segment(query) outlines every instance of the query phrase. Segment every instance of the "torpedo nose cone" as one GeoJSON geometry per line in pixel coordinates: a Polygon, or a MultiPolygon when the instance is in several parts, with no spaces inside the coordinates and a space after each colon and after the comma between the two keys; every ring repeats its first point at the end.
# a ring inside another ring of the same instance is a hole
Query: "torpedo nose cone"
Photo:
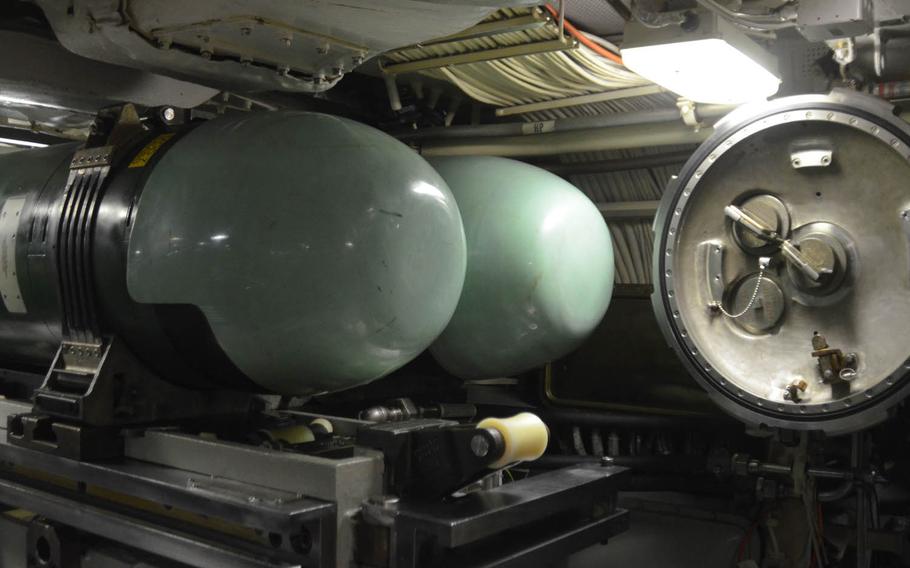
{"type": "Polygon", "coordinates": [[[348,388],[380,377],[407,363],[430,345],[443,330],[455,310],[464,280],[466,259],[465,240],[459,209],[446,183],[426,161],[403,144],[376,129],[338,117],[299,112],[267,112],[213,120],[188,132],[155,164],[142,191],[129,238],[127,277],[128,290],[134,301],[153,304],[193,304],[203,312],[221,349],[246,376],[265,388],[286,394],[302,394],[348,388]]]}

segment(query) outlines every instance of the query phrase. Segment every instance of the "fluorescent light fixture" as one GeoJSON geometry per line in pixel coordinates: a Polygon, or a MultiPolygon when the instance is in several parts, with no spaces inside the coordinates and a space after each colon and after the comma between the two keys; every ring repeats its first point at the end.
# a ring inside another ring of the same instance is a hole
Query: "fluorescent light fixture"
{"type": "Polygon", "coordinates": [[[626,29],[626,41],[622,50],[623,61],[628,68],[647,79],[694,102],[724,104],[737,104],[764,99],[776,93],[780,85],[780,79],[775,75],[776,63],[773,56],[744,34],[710,12],[701,12],[699,27],[692,31],[685,31],[677,27],[655,30],[651,29],[639,30],[635,28],[641,24],[629,24],[626,29]]]}
{"type": "Polygon", "coordinates": [[[42,148],[47,147],[49,144],[38,142],[23,140],[0,137],[0,144],[4,144],[9,145],[25,147],[42,148]]]}

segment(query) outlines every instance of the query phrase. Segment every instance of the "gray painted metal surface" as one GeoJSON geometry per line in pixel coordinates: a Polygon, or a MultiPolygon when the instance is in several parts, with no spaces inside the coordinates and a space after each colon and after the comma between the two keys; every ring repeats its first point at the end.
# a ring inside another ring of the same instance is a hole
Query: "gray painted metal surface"
{"type": "Polygon", "coordinates": [[[53,39],[4,29],[0,34],[0,42],[3,46],[0,59],[0,116],[20,128],[43,131],[70,138],[85,137],[97,110],[126,101],[147,106],[171,105],[183,108],[196,107],[212,97],[219,91],[211,88],[144,71],[88,59],[70,52],[53,39]]]}
{"type": "Polygon", "coordinates": [[[145,69],[225,88],[243,90],[279,90],[317,92],[332,87],[344,74],[380,52],[456,33],[476,23],[496,9],[508,5],[534,4],[524,0],[506,2],[499,0],[421,1],[393,0],[380,3],[364,0],[300,3],[295,0],[278,0],[265,3],[239,0],[135,0],[125,4],[115,0],[77,0],[70,5],[52,0],[41,0],[40,4],[62,44],[79,55],[129,67],[145,69]]]}
{"type": "Polygon", "coordinates": [[[207,476],[230,479],[296,493],[300,492],[313,498],[329,500],[336,502],[337,560],[339,566],[347,566],[353,553],[353,516],[368,497],[382,493],[384,464],[382,453],[363,449],[358,456],[337,460],[203,439],[198,437],[164,432],[147,432],[145,436],[126,440],[126,455],[134,459],[194,472],[207,476]]]}

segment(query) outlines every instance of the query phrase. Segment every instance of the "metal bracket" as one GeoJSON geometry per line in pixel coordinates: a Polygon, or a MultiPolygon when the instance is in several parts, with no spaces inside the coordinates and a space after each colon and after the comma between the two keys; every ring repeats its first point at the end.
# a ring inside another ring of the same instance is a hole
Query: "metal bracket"
{"type": "Polygon", "coordinates": [[[702,259],[708,296],[707,306],[712,309],[712,313],[720,313],[715,307],[722,305],[723,298],[723,294],[725,286],[723,279],[723,260],[725,251],[725,247],[722,243],[713,241],[707,241],[700,244],[699,248],[701,252],[697,257],[702,259]]]}
{"type": "Polygon", "coordinates": [[[74,529],[64,526],[59,526],[41,517],[36,517],[29,522],[27,531],[26,544],[27,559],[26,566],[30,568],[77,568],[81,563],[80,536],[74,529]]]}
{"type": "Polygon", "coordinates": [[[109,173],[113,146],[82,149],[75,153],[70,166],[70,172],[63,193],[62,213],[59,221],[55,254],[62,299],[62,326],[64,338],[86,344],[99,345],[100,333],[95,306],[93,275],[88,235],[92,233],[105,182],[109,173]]]}
{"type": "Polygon", "coordinates": [[[796,169],[815,167],[826,167],[831,164],[833,151],[829,150],[823,150],[817,149],[815,150],[805,150],[791,153],[791,166],[796,169]]]}
{"type": "MultiPolygon", "coordinates": [[[[413,568],[417,566],[495,567],[541,565],[563,558],[570,553],[610,538],[628,528],[628,512],[616,508],[616,482],[628,472],[623,467],[592,465],[570,467],[549,472],[492,489],[476,492],[451,502],[432,503],[390,500],[377,525],[364,527],[360,538],[368,536],[374,529],[380,539],[386,538],[391,568],[413,568]],[[503,537],[503,530],[521,527],[507,538],[503,537]],[[562,514],[572,511],[570,520],[562,514]]],[[[371,549],[366,545],[357,554],[369,553],[371,549]]]]}
{"type": "Polygon", "coordinates": [[[831,143],[824,139],[805,139],[793,142],[790,147],[790,160],[791,166],[795,169],[825,167],[829,166],[833,161],[833,147],[831,143]]]}
{"type": "Polygon", "coordinates": [[[7,439],[10,444],[50,454],[77,460],[95,461],[117,457],[123,454],[123,440],[118,430],[113,429],[71,424],[55,421],[49,416],[29,413],[9,416],[7,422],[7,439]]]}
{"type": "Polygon", "coordinates": [[[165,382],[136,360],[130,351],[117,340],[103,339],[100,344],[63,341],[42,384],[34,393],[34,406],[32,412],[8,416],[7,440],[12,444],[79,460],[97,460],[122,455],[123,442],[119,428],[163,421],[241,414],[249,412],[252,398],[250,394],[225,391],[206,392],[185,389],[165,382]]]}
{"type": "Polygon", "coordinates": [[[149,370],[118,339],[104,339],[100,345],[63,342],[41,387],[35,391],[35,411],[57,417],[74,420],[96,426],[124,426],[187,418],[244,413],[248,411],[251,400],[251,395],[218,390],[210,393],[186,389],[168,383],[149,370]]]}
{"type": "Polygon", "coordinates": [[[817,333],[812,338],[812,357],[816,358],[821,381],[832,389],[832,398],[838,399],[848,396],[851,390],[850,383],[856,376],[858,364],[858,357],[856,353],[844,353],[840,350],[829,346],[825,337],[817,333]]]}
{"type": "Polygon", "coordinates": [[[681,119],[685,124],[698,130],[704,125],[697,113],[697,105],[692,101],[685,99],[678,99],[676,105],[679,110],[681,119]]]}
{"type": "Polygon", "coordinates": [[[488,465],[498,460],[505,450],[505,443],[499,431],[491,428],[477,428],[473,425],[461,425],[452,421],[432,419],[419,419],[407,421],[371,424],[360,429],[357,434],[357,444],[377,449],[383,452],[387,463],[389,487],[399,496],[417,496],[425,498],[439,498],[444,497],[489,473],[488,465]]]}

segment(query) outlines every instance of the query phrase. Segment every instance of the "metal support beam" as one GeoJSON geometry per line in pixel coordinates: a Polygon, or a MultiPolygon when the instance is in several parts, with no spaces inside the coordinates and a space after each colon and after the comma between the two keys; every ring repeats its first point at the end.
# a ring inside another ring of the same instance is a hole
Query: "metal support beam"
{"type": "Polygon", "coordinates": [[[156,464],[126,460],[115,462],[82,462],[11,445],[0,438],[0,458],[3,462],[26,470],[52,472],[69,480],[105,490],[123,493],[142,499],[254,529],[277,533],[292,532],[307,522],[331,519],[335,514],[334,502],[311,499],[294,492],[271,489],[267,487],[196,474],[175,468],[163,467],[156,464]]]}
{"type": "Polygon", "coordinates": [[[513,57],[573,49],[578,46],[576,41],[568,39],[556,39],[470,52],[392,64],[382,66],[382,71],[387,74],[399,74],[451,66],[495,60],[513,57]]]}
{"type": "Polygon", "coordinates": [[[560,154],[702,143],[713,131],[712,127],[704,127],[697,130],[676,122],[669,122],[550,133],[530,136],[483,137],[448,139],[433,139],[421,141],[419,151],[426,156],[461,155],[487,155],[511,157],[545,156],[560,154]]]}
{"type": "Polygon", "coordinates": [[[543,162],[533,164],[556,174],[564,176],[586,174],[594,174],[650,168],[674,165],[680,165],[686,162],[693,152],[685,150],[683,151],[673,152],[643,156],[633,158],[578,162],[543,162]]]}
{"type": "Polygon", "coordinates": [[[495,111],[497,116],[507,116],[581,105],[641,96],[652,95],[667,92],[662,87],[655,85],[612,90],[599,93],[588,94],[532,103],[500,108],[495,111]]]}
{"type": "Polygon", "coordinates": [[[221,567],[246,568],[273,568],[292,565],[237,548],[229,547],[224,543],[207,540],[196,534],[188,533],[100,507],[93,503],[77,502],[71,497],[60,495],[50,491],[0,478],[0,502],[30,511],[66,525],[77,527],[82,531],[118,542],[126,542],[142,550],[149,551],[166,558],[193,566],[203,567],[216,565],[221,567]]]}
{"type": "Polygon", "coordinates": [[[627,512],[615,509],[615,487],[628,474],[625,468],[599,464],[587,464],[550,472],[467,496],[455,502],[442,504],[398,502],[393,510],[394,524],[392,531],[393,568],[413,568],[421,564],[419,560],[422,542],[450,550],[445,559],[435,557],[433,566],[482,566],[513,567],[544,564],[564,557],[568,553],[604,540],[627,529],[627,512]],[[598,503],[609,509],[601,519],[589,519],[582,512],[581,521],[576,526],[565,525],[556,530],[548,521],[567,511],[581,511],[598,503]],[[503,526],[522,527],[521,533],[508,538],[497,538],[503,526]]]}
{"type": "Polygon", "coordinates": [[[303,493],[308,497],[335,502],[337,507],[336,529],[340,556],[337,560],[339,565],[348,565],[353,549],[353,515],[359,508],[363,500],[373,495],[381,494],[384,464],[382,454],[371,450],[358,450],[359,454],[348,458],[333,459],[249,446],[217,440],[208,440],[195,436],[163,431],[146,431],[143,436],[125,439],[125,456],[131,458],[218,478],[223,478],[285,491],[303,493]]]}
{"type": "Polygon", "coordinates": [[[650,219],[654,217],[660,204],[659,200],[652,201],[636,201],[614,202],[601,202],[596,204],[598,209],[602,214],[606,221],[615,221],[637,219],[650,219]]]}

